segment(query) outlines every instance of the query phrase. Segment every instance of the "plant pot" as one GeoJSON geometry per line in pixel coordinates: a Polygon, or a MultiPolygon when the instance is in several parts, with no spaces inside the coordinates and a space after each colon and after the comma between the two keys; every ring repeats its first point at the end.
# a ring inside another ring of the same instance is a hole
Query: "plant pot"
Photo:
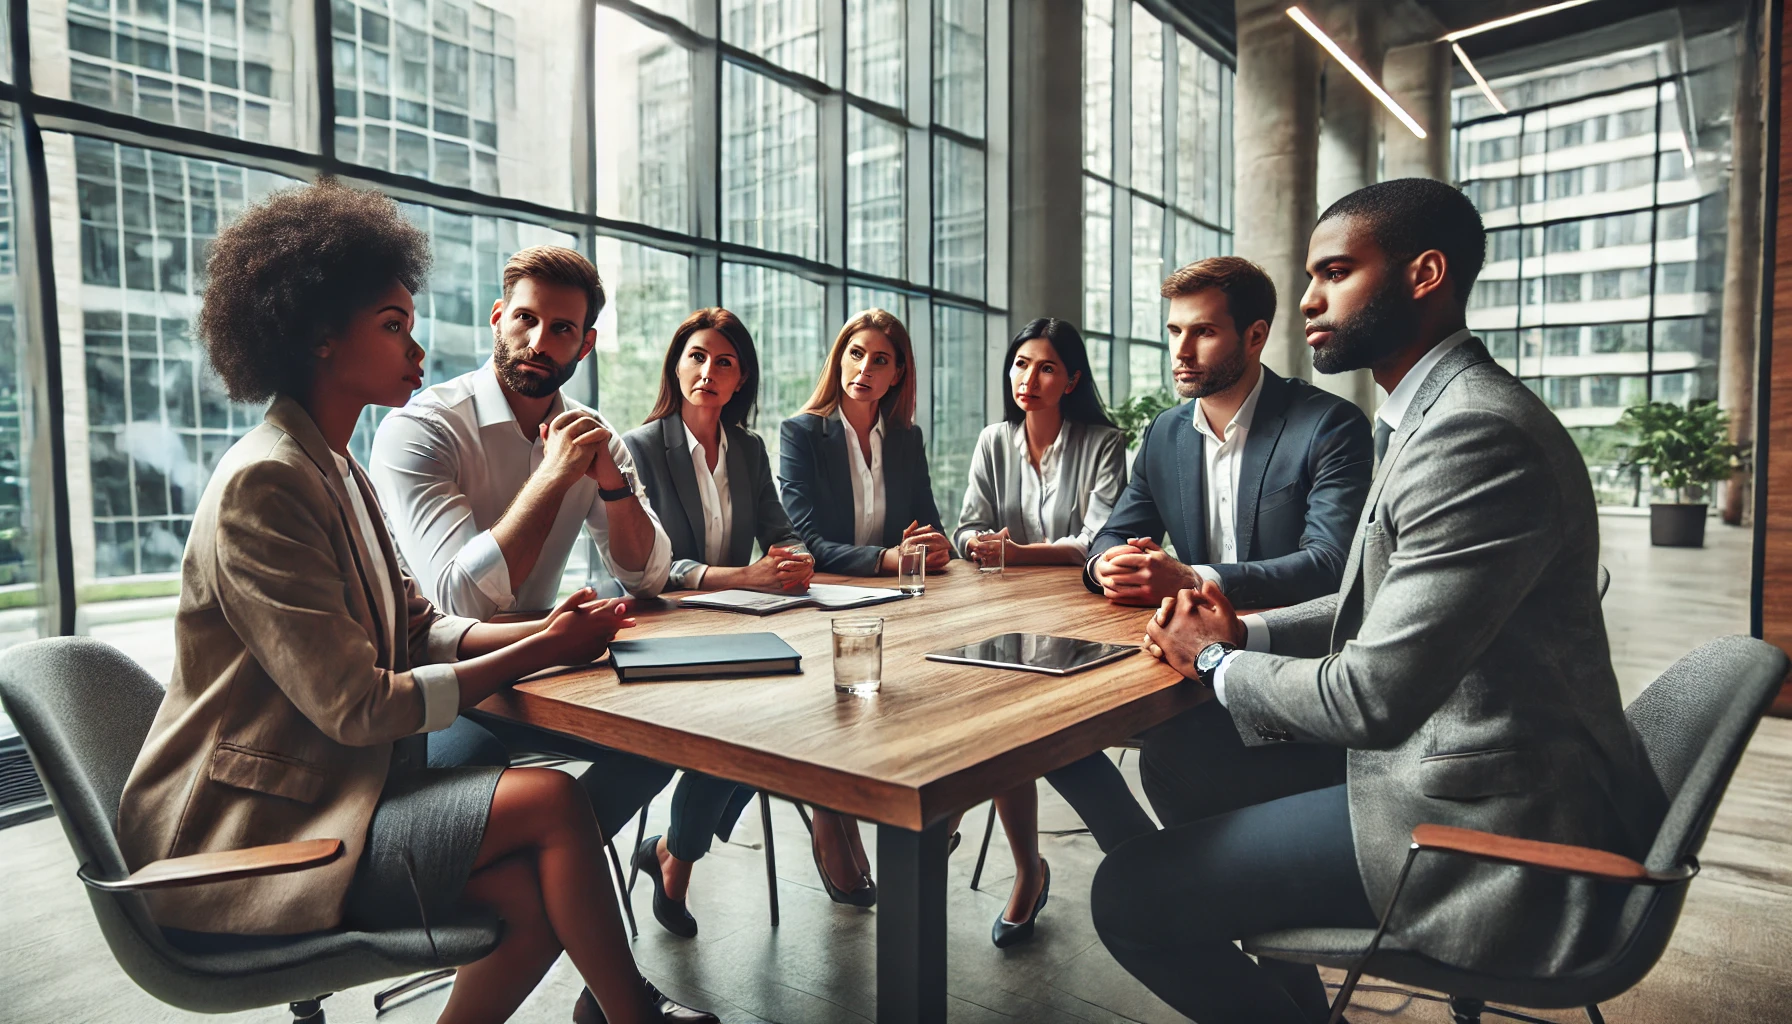
{"type": "Polygon", "coordinates": [[[1705,503],[1660,503],[1651,505],[1651,541],[1654,546],[1702,547],[1709,505],[1705,503]]]}

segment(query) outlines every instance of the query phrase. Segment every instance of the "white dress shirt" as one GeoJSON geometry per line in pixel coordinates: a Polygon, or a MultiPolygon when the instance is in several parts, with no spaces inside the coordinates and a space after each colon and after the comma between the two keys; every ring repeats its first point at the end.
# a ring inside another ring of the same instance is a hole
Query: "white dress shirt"
{"type": "MultiPolygon", "coordinates": [[[[1401,380],[1377,410],[1376,419],[1397,430],[1418,390],[1445,355],[1471,338],[1473,332],[1465,328],[1448,336],[1426,353],[1401,380]]],[[[1270,633],[1261,615],[1250,614],[1239,617],[1247,628],[1247,651],[1266,651],[1270,650],[1270,633]]],[[[1226,670],[1236,654],[1228,654],[1215,670],[1213,684],[1216,700],[1225,705],[1224,686],[1226,670]]]]}
{"type": "MultiPolygon", "coordinates": [[[[408,624],[398,620],[397,592],[380,551],[379,535],[361,489],[347,459],[332,450],[331,455],[343,480],[349,499],[355,527],[370,553],[376,611],[383,621],[391,647],[399,647],[407,642],[408,624]]],[[[430,732],[444,729],[453,723],[459,712],[460,690],[457,674],[452,664],[442,663],[414,667],[411,671],[424,703],[424,723],[419,732],[430,732]]]]}
{"type": "MultiPolygon", "coordinates": [[[[1237,546],[1237,505],[1244,450],[1265,377],[1259,368],[1258,379],[1222,433],[1215,433],[1201,399],[1197,399],[1191,417],[1192,426],[1202,436],[1205,477],[1205,503],[1209,560],[1225,565],[1239,561],[1240,555],[1237,546]]],[[[1208,565],[1191,566],[1199,576],[1224,587],[1219,575],[1208,565]]]]}
{"type": "Polygon", "coordinates": [[[688,559],[678,560],[673,564],[671,574],[686,589],[697,589],[708,567],[723,561],[727,554],[732,528],[732,501],[729,495],[729,481],[727,465],[728,442],[726,429],[718,427],[719,448],[714,472],[710,471],[704,448],[687,425],[685,431],[704,519],[703,528],[704,562],[688,559]]]}
{"type": "MultiPolygon", "coordinates": [[[[1075,537],[1052,538],[1057,531],[1049,528],[1046,522],[1046,509],[1061,485],[1065,431],[1061,425],[1052,442],[1043,453],[1038,468],[1034,467],[1030,454],[1024,421],[1010,425],[1014,444],[1021,457],[1020,507],[1028,533],[1027,538],[1016,538],[1017,542],[1074,543],[1075,537]]],[[[1086,541],[1081,550],[1086,553],[1086,541]]]]}
{"type": "Polygon", "coordinates": [[[620,434],[601,415],[559,394],[548,419],[568,408],[591,413],[610,434],[610,454],[654,525],[654,543],[643,570],[622,569],[611,556],[606,509],[595,480],[582,476],[567,491],[530,575],[514,582],[503,554],[490,531],[543,461],[545,446],[538,436],[525,435],[516,420],[489,359],[479,369],[427,389],[381,421],[372,446],[372,481],[392,526],[397,547],[423,592],[443,611],[483,619],[501,611],[547,609],[556,603],[565,564],[582,528],[588,530],[609,574],[634,596],[655,596],[666,586],[671,565],[671,543],[649,504],[620,434]]]}
{"type": "Polygon", "coordinates": [[[883,489],[883,446],[886,426],[880,413],[869,436],[870,458],[866,459],[860,447],[855,430],[844,416],[843,411],[837,408],[835,415],[845,429],[854,506],[854,545],[861,546],[881,544],[885,522],[886,504],[883,489]]]}

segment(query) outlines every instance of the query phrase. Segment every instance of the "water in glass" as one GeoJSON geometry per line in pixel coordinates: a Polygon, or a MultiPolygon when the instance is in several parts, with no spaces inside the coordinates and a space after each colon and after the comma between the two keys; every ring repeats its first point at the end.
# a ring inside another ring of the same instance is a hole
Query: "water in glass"
{"type": "Polygon", "coordinates": [[[998,538],[981,539],[976,542],[979,558],[978,564],[979,572],[985,574],[1000,574],[1004,572],[1005,566],[1006,543],[1004,539],[998,538]]]}
{"type": "Polygon", "coordinates": [[[899,550],[899,565],[898,582],[901,592],[908,595],[919,595],[924,593],[927,549],[923,544],[903,545],[899,550]]]}
{"type": "Polygon", "coordinates": [[[883,619],[876,617],[841,617],[832,619],[834,683],[837,692],[863,696],[875,694],[881,686],[883,619]]]}

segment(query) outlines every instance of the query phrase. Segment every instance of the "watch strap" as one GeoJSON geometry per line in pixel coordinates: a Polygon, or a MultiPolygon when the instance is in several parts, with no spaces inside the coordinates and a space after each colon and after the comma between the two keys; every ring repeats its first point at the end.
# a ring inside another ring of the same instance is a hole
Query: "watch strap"
{"type": "Polygon", "coordinates": [[[626,482],[623,487],[615,489],[609,489],[599,486],[598,495],[605,502],[613,502],[634,496],[634,490],[626,482]]]}

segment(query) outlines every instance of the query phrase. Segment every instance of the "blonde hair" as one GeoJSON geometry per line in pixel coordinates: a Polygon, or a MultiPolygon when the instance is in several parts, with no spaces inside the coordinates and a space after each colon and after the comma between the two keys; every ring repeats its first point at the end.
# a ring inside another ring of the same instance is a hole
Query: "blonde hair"
{"type": "Polygon", "coordinates": [[[824,364],[824,369],[813,393],[800,412],[826,417],[838,410],[843,397],[840,369],[845,349],[851,338],[861,331],[874,330],[884,334],[896,349],[896,358],[903,375],[885,394],[879,402],[880,411],[886,420],[903,429],[913,425],[917,391],[912,344],[905,326],[897,317],[883,309],[871,308],[854,315],[841,327],[824,364]]]}

